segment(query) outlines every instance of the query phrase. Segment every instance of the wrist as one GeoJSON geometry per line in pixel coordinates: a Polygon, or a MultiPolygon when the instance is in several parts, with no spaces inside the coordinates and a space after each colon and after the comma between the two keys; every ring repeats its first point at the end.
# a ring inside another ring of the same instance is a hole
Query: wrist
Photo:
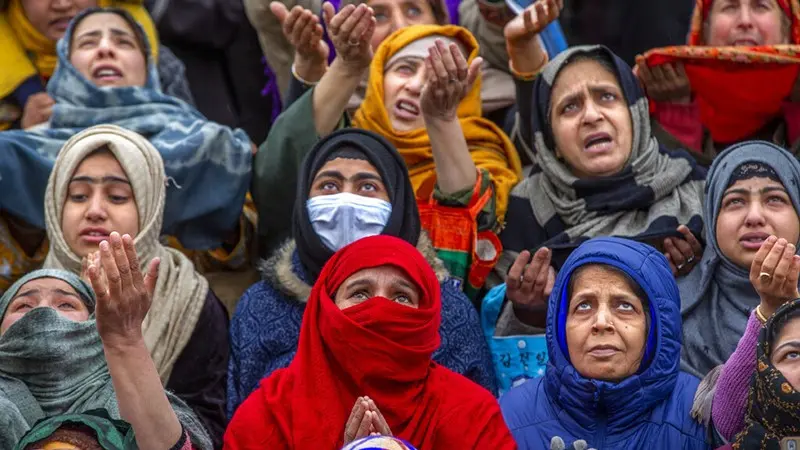
{"type": "Polygon", "coordinates": [[[427,113],[423,111],[423,117],[426,127],[437,127],[439,128],[448,126],[454,123],[458,123],[458,119],[456,111],[448,112],[431,113],[427,113]]]}
{"type": "Polygon", "coordinates": [[[341,74],[346,77],[356,77],[360,81],[364,73],[368,68],[370,64],[364,64],[360,62],[349,62],[337,57],[334,60],[331,66],[331,70],[341,74]]]}
{"type": "Polygon", "coordinates": [[[298,54],[292,67],[293,72],[296,78],[305,84],[314,84],[318,82],[327,71],[327,65],[325,61],[313,61],[302,58],[298,54]]]}
{"type": "Polygon", "coordinates": [[[538,38],[528,42],[514,44],[507,42],[507,50],[509,57],[509,64],[512,71],[522,74],[538,73],[549,61],[547,54],[540,44],[538,38]]]}
{"type": "Polygon", "coordinates": [[[147,352],[147,348],[143,336],[140,331],[139,333],[131,332],[133,333],[119,334],[114,334],[105,336],[101,335],[101,339],[105,353],[110,356],[125,355],[129,355],[143,349],[147,352]]]}

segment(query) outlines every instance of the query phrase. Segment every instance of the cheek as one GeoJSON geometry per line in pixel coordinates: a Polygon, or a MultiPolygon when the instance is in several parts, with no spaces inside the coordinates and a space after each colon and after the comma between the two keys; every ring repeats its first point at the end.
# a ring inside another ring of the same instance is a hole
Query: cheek
{"type": "Polygon", "coordinates": [[[557,118],[552,120],[552,130],[555,145],[558,153],[565,155],[571,160],[580,150],[578,147],[578,120],[567,118],[557,118]]]}
{"type": "Polygon", "coordinates": [[[624,324],[620,330],[622,336],[627,345],[630,356],[637,356],[644,351],[647,335],[646,322],[644,317],[641,317],[637,320],[632,320],[624,324]]]}
{"type": "Polygon", "coordinates": [[[77,71],[81,74],[88,79],[91,77],[90,70],[89,69],[92,57],[92,53],[78,50],[75,50],[70,57],[70,61],[77,71]]]}
{"type": "Polygon", "coordinates": [[[4,334],[14,323],[24,316],[24,313],[10,313],[5,316],[0,324],[0,335],[4,334]]]}
{"type": "Polygon", "coordinates": [[[733,26],[733,21],[726,16],[719,16],[708,23],[707,45],[716,46],[725,45],[729,34],[733,26]]]}
{"type": "Polygon", "coordinates": [[[389,105],[393,104],[402,85],[402,81],[396,76],[392,74],[387,74],[384,79],[384,104],[389,105]]]}
{"type": "Polygon", "coordinates": [[[127,65],[133,75],[131,78],[132,84],[139,86],[143,86],[146,84],[147,76],[147,64],[142,54],[137,50],[128,54],[127,65]]]}
{"type": "Polygon", "coordinates": [[[62,316],[72,321],[77,322],[81,322],[85,321],[89,319],[89,313],[85,309],[81,311],[77,311],[59,312],[62,316]]]}
{"type": "Polygon", "coordinates": [[[764,15],[756,19],[756,23],[759,31],[764,39],[764,45],[776,45],[786,43],[784,39],[783,27],[781,21],[780,16],[774,15],[764,15]]]}
{"type": "Polygon", "coordinates": [[[134,202],[130,202],[115,209],[110,214],[111,221],[120,229],[120,234],[129,234],[133,239],[137,236],[139,229],[139,219],[138,210],[134,202]]]}
{"type": "Polygon", "coordinates": [[[67,201],[63,207],[61,225],[62,233],[67,237],[77,232],[78,227],[83,216],[83,209],[78,205],[67,201]]]}
{"type": "Polygon", "coordinates": [[[790,242],[797,243],[800,239],[800,221],[797,214],[792,209],[782,214],[774,220],[775,224],[774,226],[777,234],[790,242]]]}

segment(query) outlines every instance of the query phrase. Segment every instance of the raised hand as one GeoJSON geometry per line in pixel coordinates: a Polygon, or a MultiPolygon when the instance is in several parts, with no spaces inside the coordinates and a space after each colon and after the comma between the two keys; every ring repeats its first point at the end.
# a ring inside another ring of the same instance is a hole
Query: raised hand
{"type": "Polygon", "coordinates": [[[158,275],[160,261],[157,257],[150,262],[147,275],[142,276],[132,238],[128,235],[120,236],[117,232],[112,232],[108,241],[101,242],[99,253],[99,266],[96,260],[89,263],[87,273],[97,297],[96,315],[98,332],[105,346],[120,347],[139,344],[142,340],[142,324],[149,310],[158,275]],[[101,276],[104,271],[105,277],[101,276]]]}
{"type": "Polygon", "coordinates": [[[294,62],[297,73],[304,79],[313,78],[315,82],[324,74],[330,50],[328,45],[323,38],[323,29],[319,17],[311,11],[300,6],[294,6],[290,12],[282,2],[272,2],[269,7],[281,24],[283,33],[286,38],[295,49],[295,57],[294,62]]]}
{"type": "Polygon", "coordinates": [[[664,255],[668,260],[674,276],[680,276],[688,274],[699,261],[701,259],[703,250],[702,246],[687,226],[681,225],[677,230],[683,235],[683,239],[669,237],[664,240],[664,255]]]}
{"type": "Polygon", "coordinates": [[[370,430],[370,434],[373,435],[377,434],[384,436],[393,436],[389,426],[384,417],[372,399],[365,397],[368,403],[369,407],[369,412],[371,412],[372,422],[370,430]]]}
{"type": "Polygon", "coordinates": [[[564,5],[563,0],[538,0],[528,7],[520,14],[509,22],[504,28],[504,34],[506,41],[509,46],[517,46],[522,44],[526,44],[532,41],[551,23],[557,19],[564,5]]]}
{"type": "Polygon", "coordinates": [[[506,280],[506,295],[515,307],[524,310],[543,310],[555,283],[555,271],[551,265],[551,251],[547,248],[541,248],[534,254],[532,259],[529,251],[525,250],[520,253],[511,267],[506,280]]]}
{"type": "Polygon", "coordinates": [[[798,290],[798,280],[800,276],[800,256],[796,255],[796,249],[794,244],[788,243],[785,239],[774,236],[770,236],[761,246],[755,256],[751,266],[749,278],[752,284],[760,296],[761,302],[759,307],[763,315],[768,318],[784,303],[800,297],[798,290]]]}
{"type": "Polygon", "coordinates": [[[357,6],[349,4],[344,7],[337,13],[330,3],[326,2],[323,6],[323,16],[332,42],[337,52],[336,59],[341,61],[351,71],[360,75],[369,66],[374,54],[370,42],[375,30],[376,22],[372,9],[363,3],[357,6]]]}
{"type": "Polygon", "coordinates": [[[655,101],[660,102],[684,104],[689,104],[691,101],[691,85],[682,63],[669,63],[652,67],[648,67],[646,61],[643,56],[639,55],[636,59],[636,66],[635,73],[644,87],[649,98],[655,101]]]}
{"type": "Polygon", "coordinates": [[[480,72],[481,58],[477,58],[469,65],[456,44],[452,44],[448,47],[443,41],[437,39],[434,46],[428,49],[429,54],[425,61],[425,73],[426,79],[421,98],[421,109],[426,120],[436,119],[446,121],[455,120],[458,106],[472,88],[480,72]]]}

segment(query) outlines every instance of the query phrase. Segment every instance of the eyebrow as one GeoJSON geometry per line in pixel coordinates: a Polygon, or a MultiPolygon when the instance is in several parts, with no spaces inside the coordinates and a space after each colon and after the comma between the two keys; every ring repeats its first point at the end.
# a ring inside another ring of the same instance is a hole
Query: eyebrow
{"type": "Polygon", "coordinates": [[[424,58],[416,56],[406,56],[400,58],[389,66],[388,66],[386,70],[391,70],[398,65],[402,63],[412,65],[415,69],[419,67],[423,62],[424,58]]]}
{"type": "MultiPolygon", "coordinates": [[[[761,194],[765,194],[771,192],[779,192],[788,193],[784,187],[780,186],[767,186],[757,191],[761,194]]],[[[752,191],[747,189],[741,188],[733,188],[723,193],[723,198],[729,195],[738,194],[745,195],[749,195],[752,191]]]]}
{"type": "MultiPolygon", "coordinates": [[[[318,173],[314,179],[315,183],[319,178],[334,178],[341,181],[345,181],[347,180],[341,172],[333,170],[329,170],[318,173]]],[[[382,182],[382,179],[377,175],[373,173],[367,172],[359,172],[351,177],[352,181],[374,180],[382,182]]]]}
{"type": "Polygon", "coordinates": [[[776,353],[781,349],[785,347],[791,347],[800,349],[800,340],[793,340],[784,343],[777,347],[774,351],[776,353]]]}
{"type": "Polygon", "coordinates": [[[76,176],[71,179],[69,183],[82,182],[92,184],[97,184],[114,183],[125,184],[130,185],[131,183],[127,179],[116,176],[111,175],[109,176],[105,176],[101,178],[86,176],[76,176]]]}
{"type": "MultiPolygon", "coordinates": [[[[28,297],[36,295],[40,293],[41,289],[37,288],[33,288],[18,294],[14,298],[14,300],[18,298],[24,297],[28,297]]],[[[52,289],[52,291],[58,294],[78,298],[78,295],[73,292],[68,291],[58,288],[52,289]]]]}
{"type": "MultiPolygon", "coordinates": [[[[133,37],[131,33],[125,30],[118,28],[109,28],[112,35],[116,36],[133,37]]],[[[80,39],[86,37],[97,37],[102,36],[102,30],[91,30],[93,31],[88,31],[76,37],[76,39],[80,39]]]]}

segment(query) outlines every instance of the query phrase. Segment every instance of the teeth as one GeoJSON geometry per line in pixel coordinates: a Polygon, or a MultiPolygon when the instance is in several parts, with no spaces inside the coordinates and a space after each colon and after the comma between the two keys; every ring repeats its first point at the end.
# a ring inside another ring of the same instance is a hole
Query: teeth
{"type": "Polygon", "coordinates": [[[114,70],[110,69],[103,69],[97,72],[97,76],[103,77],[104,76],[115,76],[119,74],[114,70]]]}
{"type": "Polygon", "coordinates": [[[404,110],[413,114],[418,114],[418,109],[413,105],[409,103],[402,101],[398,103],[398,108],[404,110]]]}

